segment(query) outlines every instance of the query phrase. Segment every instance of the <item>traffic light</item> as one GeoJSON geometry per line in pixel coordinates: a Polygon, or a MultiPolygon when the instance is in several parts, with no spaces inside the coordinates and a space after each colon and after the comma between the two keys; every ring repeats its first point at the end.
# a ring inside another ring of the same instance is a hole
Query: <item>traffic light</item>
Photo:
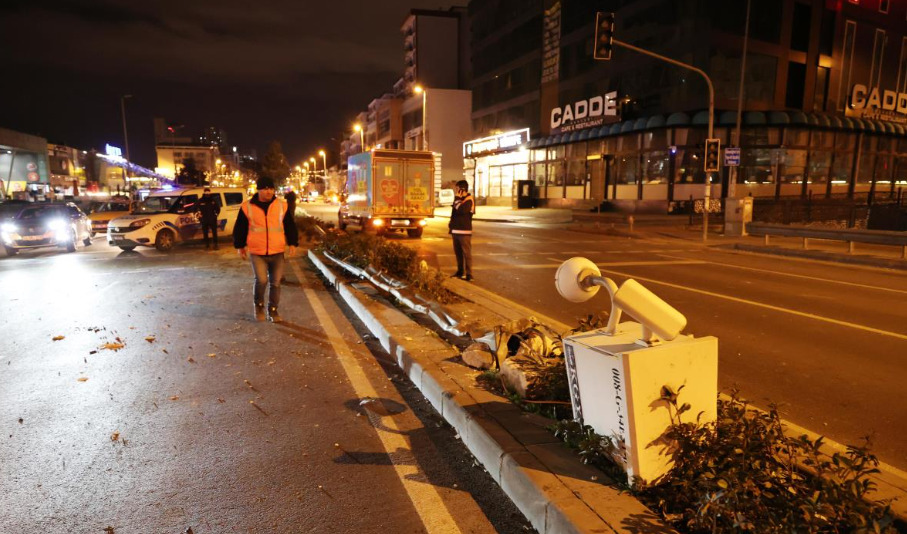
{"type": "Polygon", "coordinates": [[[593,56],[595,60],[611,60],[613,46],[614,16],[614,12],[598,12],[596,16],[596,26],[595,31],[593,56]]]}
{"type": "Polygon", "coordinates": [[[704,162],[705,172],[718,172],[720,169],[720,139],[707,139],[705,145],[705,160],[704,162]]]}

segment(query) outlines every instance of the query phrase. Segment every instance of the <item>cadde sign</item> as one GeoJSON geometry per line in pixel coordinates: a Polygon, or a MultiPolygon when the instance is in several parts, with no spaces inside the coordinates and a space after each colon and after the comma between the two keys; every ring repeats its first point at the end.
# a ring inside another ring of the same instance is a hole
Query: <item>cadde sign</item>
{"type": "Polygon", "coordinates": [[[613,91],[608,93],[581,100],[563,106],[552,108],[550,115],[550,122],[551,134],[564,133],[587,128],[601,126],[604,122],[605,117],[614,117],[616,122],[619,113],[616,106],[617,92],[613,91]]]}
{"type": "Polygon", "coordinates": [[[870,88],[862,84],[854,84],[848,100],[845,115],[849,117],[883,120],[901,123],[907,123],[907,93],[900,93],[889,90],[880,91],[877,87],[870,88]]]}

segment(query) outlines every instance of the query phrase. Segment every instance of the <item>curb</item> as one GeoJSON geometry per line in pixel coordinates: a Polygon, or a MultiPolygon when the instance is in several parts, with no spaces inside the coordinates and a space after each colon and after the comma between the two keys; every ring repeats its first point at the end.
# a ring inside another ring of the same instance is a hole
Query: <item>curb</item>
{"type": "Polygon", "coordinates": [[[544,428],[551,421],[525,413],[508,401],[474,385],[476,372],[449,360],[455,354],[446,343],[425,334],[425,330],[400,311],[373,300],[361,291],[341,281],[314,252],[308,251],[308,258],[338,291],[340,295],[437,411],[458,433],[462,441],[537,530],[542,534],[559,533],[675,532],[633,497],[596,480],[605,478],[600,472],[584,464],[544,428]]]}

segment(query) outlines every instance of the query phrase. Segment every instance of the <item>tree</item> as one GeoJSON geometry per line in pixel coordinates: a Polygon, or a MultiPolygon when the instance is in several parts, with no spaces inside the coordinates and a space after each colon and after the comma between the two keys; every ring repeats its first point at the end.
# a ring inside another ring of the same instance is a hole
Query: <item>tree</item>
{"type": "Polygon", "coordinates": [[[205,184],[205,177],[204,172],[197,168],[194,158],[185,158],[182,162],[182,166],[176,178],[177,184],[184,185],[201,186],[205,184]]]}
{"type": "Polygon", "coordinates": [[[290,171],[289,165],[282,151],[281,144],[277,141],[271,141],[266,152],[261,160],[260,176],[273,179],[276,185],[280,186],[288,176],[290,171]]]}

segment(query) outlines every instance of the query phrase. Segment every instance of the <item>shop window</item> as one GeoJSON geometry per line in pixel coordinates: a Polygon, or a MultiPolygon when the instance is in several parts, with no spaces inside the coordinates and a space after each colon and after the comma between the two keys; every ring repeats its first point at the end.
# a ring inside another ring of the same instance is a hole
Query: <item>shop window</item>
{"type": "Polygon", "coordinates": [[[856,182],[858,184],[871,184],[874,175],[876,155],[872,153],[862,153],[860,159],[856,182]]]}
{"type": "Polygon", "coordinates": [[[828,151],[812,151],[809,156],[808,177],[808,182],[812,184],[826,184],[832,159],[832,153],[828,151]]]}
{"type": "Polygon", "coordinates": [[[855,148],[856,139],[855,134],[850,133],[838,132],[835,136],[835,148],[839,150],[844,150],[851,151],[855,148]]]}
{"type": "Polygon", "coordinates": [[[548,160],[556,160],[564,158],[564,152],[565,148],[564,145],[556,145],[558,146],[548,147],[548,160]]]}
{"type": "Polygon", "coordinates": [[[790,128],[785,131],[785,136],[784,145],[790,147],[805,147],[809,146],[809,131],[807,130],[796,128],[790,128]]]}
{"type": "Polygon", "coordinates": [[[546,163],[536,163],[531,165],[532,173],[531,178],[538,187],[544,187],[547,181],[546,163]]]}
{"type": "Polygon", "coordinates": [[[659,129],[661,130],[650,131],[643,134],[643,149],[663,149],[667,148],[667,134],[668,130],[664,129],[659,129]]]}
{"type": "Polygon", "coordinates": [[[634,153],[619,156],[615,158],[615,178],[617,184],[634,184],[638,183],[639,175],[639,166],[638,155],[634,153]]]}
{"type": "Polygon", "coordinates": [[[810,146],[816,148],[830,148],[834,147],[834,132],[822,130],[813,130],[810,134],[810,146]]]}
{"type": "Polygon", "coordinates": [[[643,154],[643,179],[645,184],[660,184],[667,183],[668,178],[669,160],[668,151],[654,151],[643,154]]]}
{"type": "Polygon", "coordinates": [[[584,185],[586,180],[585,172],[586,164],[585,159],[573,159],[568,161],[567,166],[566,185],[584,185]]]}
{"type": "Polygon", "coordinates": [[[806,170],[807,150],[786,149],[784,152],[784,163],[780,170],[780,179],[782,184],[793,184],[802,183],[805,178],[806,170]]]}
{"type": "Polygon", "coordinates": [[[564,184],[566,170],[563,161],[557,161],[555,162],[549,162],[547,169],[547,183],[549,187],[554,186],[563,186],[564,184]]]}
{"type": "Polygon", "coordinates": [[[851,176],[851,169],[853,161],[853,153],[836,153],[834,159],[831,172],[831,177],[833,185],[845,185],[849,183],[851,176]]]}
{"type": "Polygon", "coordinates": [[[532,149],[531,152],[531,161],[536,162],[541,161],[545,161],[547,158],[547,153],[546,149],[532,149]]]}
{"type": "Polygon", "coordinates": [[[775,183],[775,179],[771,162],[771,149],[761,148],[746,148],[742,150],[740,172],[742,176],[744,183],[757,184],[770,184],[775,183]]]}

